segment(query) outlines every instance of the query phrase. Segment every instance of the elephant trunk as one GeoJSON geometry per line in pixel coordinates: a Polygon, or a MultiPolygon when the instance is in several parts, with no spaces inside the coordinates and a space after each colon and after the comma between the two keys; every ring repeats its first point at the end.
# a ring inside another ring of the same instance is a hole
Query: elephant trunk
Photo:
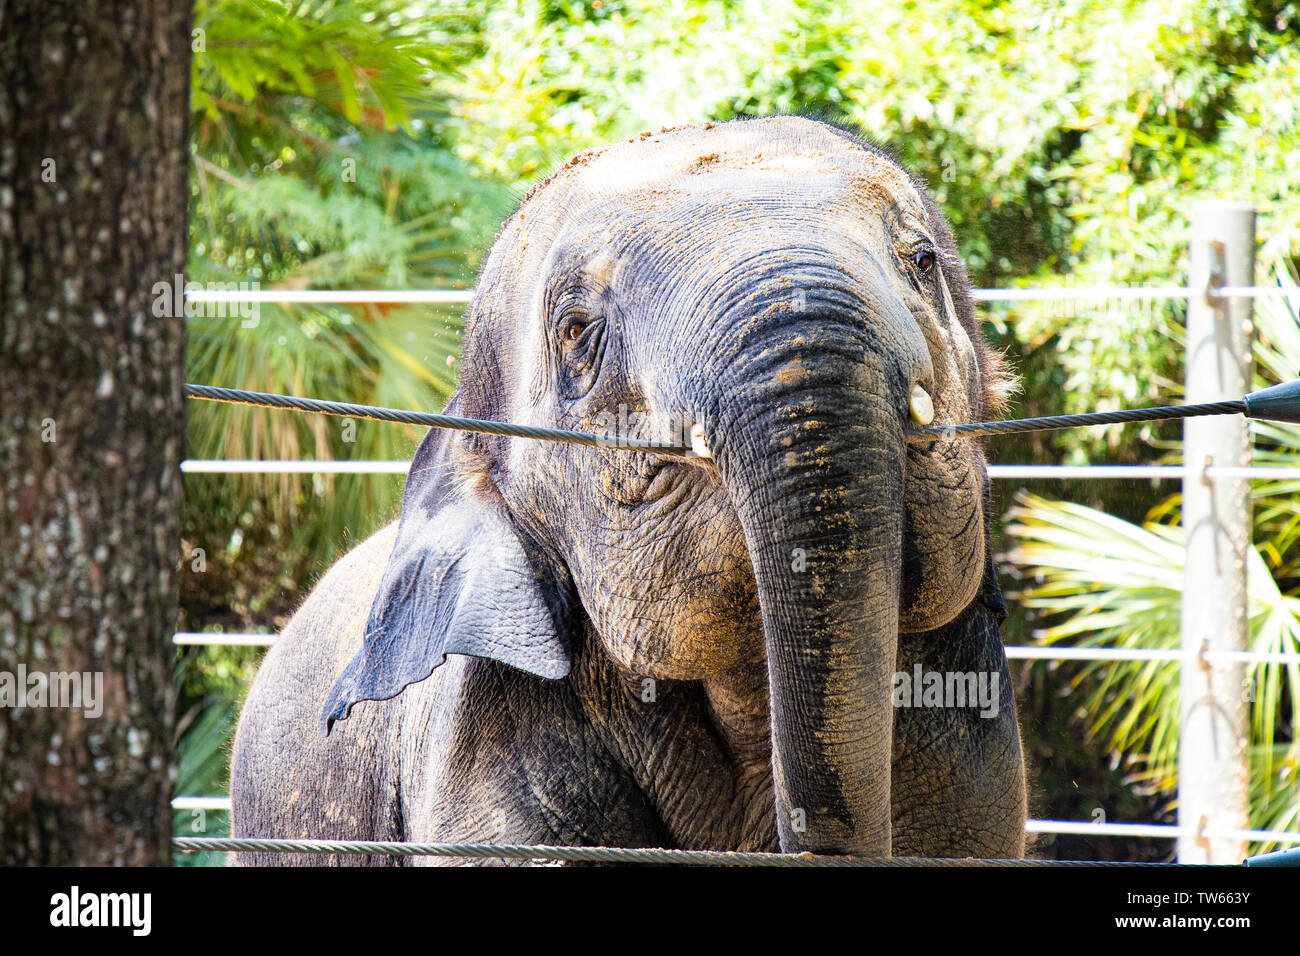
{"type": "Polygon", "coordinates": [[[858,322],[826,321],[800,335],[790,332],[783,343],[744,353],[731,365],[723,394],[742,397],[720,411],[715,456],[726,491],[736,507],[754,567],[766,644],[771,705],[771,731],[778,829],[781,851],[888,856],[891,848],[890,785],[892,732],[891,686],[898,633],[908,375],[901,363],[858,322]]]}

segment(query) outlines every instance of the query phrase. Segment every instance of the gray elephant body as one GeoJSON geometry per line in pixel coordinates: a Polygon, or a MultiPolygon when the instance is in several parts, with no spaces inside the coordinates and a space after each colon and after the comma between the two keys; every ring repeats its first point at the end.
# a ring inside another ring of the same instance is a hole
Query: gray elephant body
{"type": "MultiPolygon", "coordinates": [[[[265,659],[240,720],[232,767],[235,836],[633,846],[944,856],[1020,856],[1026,795],[1015,710],[998,628],[1003,610],[989,555],[984,461],[973,441],[903,444],[908,394],[932,395],[940,421],[966,420],[993,407],[998,369],[977,331],[948,231],[919,189],[884,156],[847,134],[807,120],[779,118],[665,132],[577,158],[532,194],[505,226],[480,279],[467,328],[463,379],[449,413],[586,429],[631,406],[659,429],[686,416],[706,435],[713,457],[696,460],[430,432],[411,467],[400,526],[382,530],[331,568],[265,659]],[[978,676],[994,697],[974,702],[898,694],[898,675],[978,676]]],[[[243,854],[241,863],[389,863],[394,859],[243,854]]]]}
{"type": "MultiPolygon", "coordinates": [[[[593,644],[566,680],[549,681],[488,659],[457,656],[393,700],[363,703],[327,737],[317,730],[318,716],[339,669],[354,656],[397,529],[392,524],[342,558],[328,573],[267,655],[245,707],[233,765],[234,835],[310,839],[636,846],[773,851],[777,850],[764,670],[755,669],[753,697],[724,720],[698,684],[657,680],[651,704],[643,680],[620,672],[593,644]]],[[[1023,853],[1023,771],[1010,684],[997,627],[1002,612],[995,593],[985,593],[955,623],[910,637],[900,649],[900,672],[999,672],[999,717],[990,721],[971,709],[897,710],[893,764],[893,842],[896,856],[1013,857],[1023,853]]],[[[237,854],[240,863],[266,865],[434,864],[446,859],[297,854],[237,854]]]]}

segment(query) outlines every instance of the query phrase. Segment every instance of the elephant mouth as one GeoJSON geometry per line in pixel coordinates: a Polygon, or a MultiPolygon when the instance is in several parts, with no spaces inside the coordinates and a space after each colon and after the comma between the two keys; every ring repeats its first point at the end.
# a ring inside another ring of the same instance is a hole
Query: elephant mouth
{"type": "Polygon", "coordinates": [[[619,452],[612,461],[606,488],[609,498],[618,505],[638,512],[662,510],[667,507],[676,508],[687,495],[696,500],[705,493],[725,497],[712,462],[704,459],[691,459],[640,452],[619,452]]]}
{"type": "Polygon", "coordinates": [[[642,501],[647,504],[659,503],[679,495],[685,484],[690,482],[695,472],[679,465],[675,466],[665,461],[651,467],[642,501]]]}

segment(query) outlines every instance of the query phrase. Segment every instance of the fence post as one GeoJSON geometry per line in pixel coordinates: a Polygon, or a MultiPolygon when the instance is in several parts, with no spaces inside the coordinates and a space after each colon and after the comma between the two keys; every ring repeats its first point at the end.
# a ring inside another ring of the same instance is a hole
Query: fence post
{"type": "MultiPolygon", "coordinates": [[[[1182,483],[1182,520],[1186,535],[1184,583],[1181,610],[1181,647],[1188,651],[1246,649],[1249,637],[1246,556],[1251,540],[1249,479],[1209,478],[1200,471],[1205,465],[1244,466],[1249,463],[1249,434],[1244,416],[1217,416],[1184,421],[1184,460],[1190,468],[1182,483]]],[[[1246,841],[1203,835],[1204,829],[1245,829],[1248,824],[1248,747],[1250,691],[1243,662],[1184,659],[1180,674],[1180,732],[1178,778],[1178,823],[1194,832],[1179,838],[1178,858],[1181,863],[1238,864],[1245,857],[1246,841]]],[[[1187,309],[1185,380],[1187,402],[1238,400],[1251,386],[1252,299],[1219,299],[1193,293],[1187,309]]],[[[1202,290],[1214,285],[1248,286],[1254,284],[1255,207],[1247,202],[1205,201],[1193,205],[1189,287],[1202,290]]]]}

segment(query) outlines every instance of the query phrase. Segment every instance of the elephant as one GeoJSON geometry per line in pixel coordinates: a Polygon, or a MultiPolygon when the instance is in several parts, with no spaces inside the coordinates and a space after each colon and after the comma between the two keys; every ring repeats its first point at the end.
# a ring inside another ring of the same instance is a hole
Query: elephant
{"type": "MultiPolygon", "coordinates": [[[[399,518],[345,555],[320,580],[263,660],[238,722],[232,757],[232,835],[246,837],[651,847],[891,857],[1022,857],[1027,790],[1015,705],[999,630],[1005,611],[990,550],[990,491],[980,440],[941,432],[909,441],[912,429],[988,419],[1000,409],[1015,379],[981,333],[951,231],[926,190],[881,147],[842,127],[800,116],[775,116],[661,129],[576,155],[530,191],[496,236],[467,310],[458,383],[445,414],[604,434],[601,447],[432,429],[415,450],[399,518]],[[639,436],[692,447],[688,455],[618,446],[639,436]]],[[[399,864],[395,857],[238,853],[236,864],[399,864]]]]}

